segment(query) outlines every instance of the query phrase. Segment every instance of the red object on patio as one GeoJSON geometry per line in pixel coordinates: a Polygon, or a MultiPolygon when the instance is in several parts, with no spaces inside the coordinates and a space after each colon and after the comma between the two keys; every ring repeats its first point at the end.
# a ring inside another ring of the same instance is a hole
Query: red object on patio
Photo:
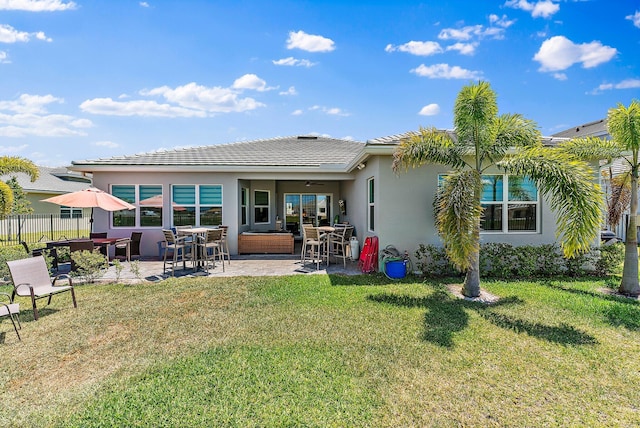
{"type": "Polygon", "coordinates": [[[379,245],[377,236],[371,236],[366,238],[364,242],[362,251],[360,255],[359,262],[359,267],[363,273],[370,273],[378,270],[378,251],[379,245]]]}
{"type": "Polygon", "coordinates": [[[125,209],[130,210],[135,208],[135,206],[108,193],[93,187],[91,187],[83,190],[60,195],[41,200],[44,202],[48,202],[64,206],[79,208],[92,208],[90,222],[92,228],[93,218],[93,208],[96,207],[109,211],[117,211],[125,209]]]}

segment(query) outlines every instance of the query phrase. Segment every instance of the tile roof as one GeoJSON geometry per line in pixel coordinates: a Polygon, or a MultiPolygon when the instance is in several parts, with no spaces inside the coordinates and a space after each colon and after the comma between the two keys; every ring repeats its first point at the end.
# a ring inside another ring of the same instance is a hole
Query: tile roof
{"type": "Polygon", "coordinates": [[[364,143],[354,141],[313,136],[291,136],[266,139],[172,150],[151,152],[127,156],[118,156],[109,158],[78,161],[73,161],[73,166],[81,165],[86,166],[155,166],[159,165],[180,166],[238,166],[283,167],[289,166],[300,167],[315,167],[332,164],[346,165],[365,147],[364,143]]]}
{"type": "Polygon", "coordinates": [[[29,176],[23,173],[13,173],[0,176],[0,180],[5,181],[9,180],[13,176],[15,176],[19,184],[27,193],[32,192],[55,193],[65,193],[85,189],[91,185],[91,179],[69,171],[64,167],[54,168],[38,166],[40,176],[35,182],[31,182],[29,176]]]}
{"type": "Polygon", "coordinates": [[[552,135],[555,137],[570,138],[579,138],[589,136],[603,136],[608,135],[608,132],[606,119],[602,119],[574,127],[573,127],[552,135]]]}
{"type": "MultiPolygon", "coordinates": [[[[396,134],[388,136],[376,138],[371,140],[366,141],[369,144],[383,144],[381,145],[390,144],[399,144],[400,140],[419,134],[417,131],[410,131],[400,134],[396,134]]],[[[541,137],[543,145],[548,146],[553,146],[564,140],[564,138],[560,138],[556,136],[547,137],[546,135],[541,137]]],[[[456,139],[456,134],[454,130],[439,130],[448,134],[452,139],[456,139]]]]}

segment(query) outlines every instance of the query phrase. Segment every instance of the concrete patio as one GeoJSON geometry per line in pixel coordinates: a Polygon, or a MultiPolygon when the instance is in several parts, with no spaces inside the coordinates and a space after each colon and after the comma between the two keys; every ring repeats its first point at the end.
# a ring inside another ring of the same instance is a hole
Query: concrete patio
{"type": "MultiPolygon", "coordinates": [[[[208,273],[201,268],[195,272],[189,260],[186,264],[186,269],[182,269],[182,265],[178,264],[174,277],[208,277],[257,276],[271,276],[321,274],[331,274],[354,275],[361,273],[357,261],[347,260],[345,268],[341,260],[336,263],[331,262],[328,268],[325,263],[320,264],[320,269],[316,270],[316,264],[307,262],[305,266],[301,264],[299,256],[287,255],[240,255],[231,257],[230,263],[225,263],[224,272],[221,263],[217,262],[214,269],[210,268],[208,273]]],[[[139,271],[138,278],[132,270],[129,262],[121,262],[123,268],[120,274],[119,282],[128,283],[133,283],[149,281],[153,282],[160,281],[171,277],[171,270],[169,265],[167,273],[163,273],[163,261],[156,259],[142,259],[138,261],[139,271]]],[[[109,268],[105,274],[96,281],[97,283],[116,282],[116,268],[111,261],[109,268]]]]}

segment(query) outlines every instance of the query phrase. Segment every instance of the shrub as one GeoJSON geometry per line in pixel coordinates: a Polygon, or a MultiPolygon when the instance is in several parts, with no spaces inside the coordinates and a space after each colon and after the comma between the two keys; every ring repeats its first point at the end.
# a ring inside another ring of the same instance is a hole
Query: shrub
{"type": "Polygon", "coordinates": [[[616,243],[609,245],[604,245],[600,247],[600,257],[595,265],[596,273],[600,275],[605,275],[620,274],[622,271],[622,264],[624,260],[624,256],[625,248],[623,243],[616,243]]]}
{"type": "Polygon", "coordinates": [[[103,275],[107,260],[103,254],[86,250],[75,251],[70,255],[77,267],[73,275],[81,278],[88,283],[93,283],[95,280],[103,275]]]}
{"type": "MultiPolygon", "coordinates": [[[[480,275],[489,278],[513,279],[520,278],[557,276],[562,274],[572,276],[597,275],[608,275],[619,272],[624,255],[624,244],[617,244],[593,248],[586,253],[578,255],[571,259],[565,259],[558,245],[553,244],[516,246],[506,243],[486,243],[481,245],[480,252],[480,275]]],[[[458,274],[448,260],[442,247],[421,244],[415,254],[417,260],[417,267],[427,276],[435,277],[450,276],[458,274]]]]}
{"type": "Polygon", "coordinates": [[[424,275],[432,277],[437,277],[454,276],[460,274],[449,261],[445,253],[444,248],[431,245],[420,244],[418,250],[416,250],[414,254],[417,260],[416,265],[419,270],[423,272],[424,275]]]}
{"type": "Polygon", "coordinates": [[[6,280],[10,279],[10,274],[6,262],[9,261],[27,258],[28,256],[22,246],[8,246],[6,247],[0,247],[0,277],[6,280]]]}

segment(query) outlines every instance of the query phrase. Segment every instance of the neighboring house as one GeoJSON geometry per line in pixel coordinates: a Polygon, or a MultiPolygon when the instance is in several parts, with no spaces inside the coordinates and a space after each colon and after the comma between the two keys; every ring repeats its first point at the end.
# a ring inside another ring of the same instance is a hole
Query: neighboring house
{"type": "MultiPolygon", "coordinates": [[[[412,254],[420,244],[442,245],[434,226],[433,201],[437,186],[448,169],[441,165],[429,165],[395,175],[391,167],[397,143],[408,133],[362,142],[311,136],[286,137],[73,162],[71,170],[92,174],[94,185],[136,205],[136,210],[111,213],[98,210],[94,213],[96,230],[107,230],[110,236],[128,236],[132,230],[145,231],[141,251],[144,256],[158,255],[157,242],[163,239],[161,228],[186,224],[201,226],[224,224],[229,226],[230,253],[237,253],[237,236],[244,231],[275,229],[277,219],[285,220],[283,226],[298,235],[303,222],[321,224],[334,221],[335,216],[354,225],[360,247],[367,236],[378,235],[381,249],[391,244],[412,254]]],[[[554,243],[556,234],[556,222],[549,206],[530,182],[514,177],[507,177],[496,170],[487,172],[484,203],[488,207],[483,224],[482,242],[506,242],[516,245],[554,243]],[[517,200],[509,200],[509,194],[522,196],[517,200]]],[[[549,137],[544,144],[554,144],[557,140],[549,137]]]]}
{"type": "MultiPolygon", "coordinates": [[[[557,138],[572,138],[597,137],[605,140],[612,138],[608,132],[606,119],[602,119],[574,127],[552,135],[557,138]]],[[[623,159],[614,159],[611,163],[603,161],[600,165],[600,183],[604,190],[608,192],[610,188],[609,181],[610,177],[619,175],[629,170],[629,164],[623,159]]],[[[620,222],[612,229],[618,238],[625,240],[629,218],[629,211],[627,210],[623,215],[620,222]]],[[[640,209],[638,213],[640,216],[640,209]]]]}
{"type": "Polygon", "coordinates": [[[90,216],[90,209],[62,207],[55,204],[40,201],[43,199],[61,194],[77,191],[91,186],[91,179],[75,172],[71,171],[64,167],[52,168],[48,167],[38,166],[40,174],[38,179],[33,183],[27,174],[21,173],[2,175],[0,179],[5,182],[14,176],[24,191],[27,199],[30,203],[34,214],[59,214],[64,218],[83,216],[90,216]]]}

